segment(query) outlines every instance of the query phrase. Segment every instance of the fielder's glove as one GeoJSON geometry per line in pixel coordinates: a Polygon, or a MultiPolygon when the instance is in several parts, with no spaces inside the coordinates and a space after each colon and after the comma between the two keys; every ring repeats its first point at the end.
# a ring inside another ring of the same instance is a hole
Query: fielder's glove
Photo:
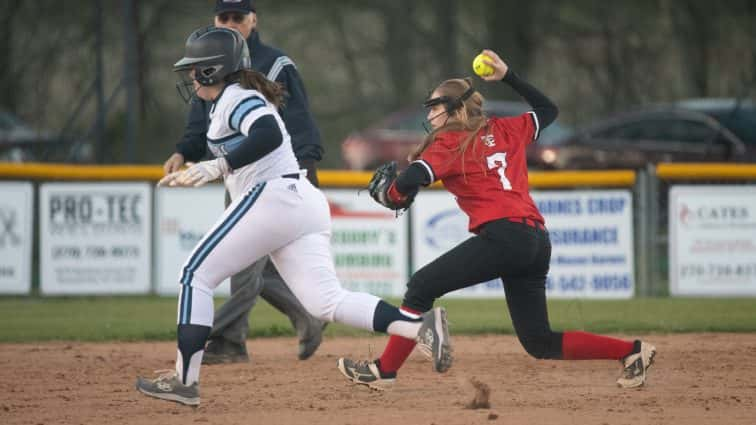
{"type": "Polygon", "coordinates": [[[199,187],[209,182],[228,175],[231,171],[227,161],[223,157],[192,164],[187,169],[171,173],[162,178],[158,183],[158,186],[167,186],[199,187]]]}
{"type": "Polygon", "coordinates": [[[395,161],[383,165],[378,168],[372,177],[368,186],[368,190],[372,198],[380,204],[392,210],[398,211],[409,208],[415,196],[402,196],[395,188],[391,189],[397,177],[397,165],[395,161]]]}

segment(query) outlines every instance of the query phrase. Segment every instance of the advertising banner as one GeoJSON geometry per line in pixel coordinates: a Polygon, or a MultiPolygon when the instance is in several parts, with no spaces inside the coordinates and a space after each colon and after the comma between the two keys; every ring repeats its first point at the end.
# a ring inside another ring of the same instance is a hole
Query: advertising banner
{"type": "MultiPolygon", "coordinates": [[[[197,188],[157,188],[155,194],[156,211],[155,234],[156,263],[156,293],[163,295],[171,295],[178,294],[180,273],[182,267],[197,244],[210,228],[221,216],[224,210],[224,187],[218,183],[197,188]]],[[[227,279],[216,288],[215,295],[226,296],[230,293],[230,285],[227,279]]]]}
{"type": "Polygon", "coordinates": [[[42,293],[48,295],[89,294],[144,294],[149,292],[151,279],[151,185],[147,183],[45,183],[40,186],[40,272],[42,293]]]}
{"type": "MultiPolygon", "coordinates": [[[[532,193],[533,198],[545,219],[552,245],[551,266],[547,281],[547,295],[556,298],[631,298],[634,293],[634,268],[632,214],[632,197],[628,190],[599,190],[595,191],[537,191],[532,193]]],[[[413,265],[416,270],[473,235],[467,231],[468,218],[458,207],[452,195],[445,192],[426,191],[419,194],[412,208],[413,254],[413,265]]],[[[454,292],[449,296],[466,297],[504,297],[502,284],[499,278],[454,292]]]]}
{"type": "Polygon", "coordinates": [[[25,182],[0,182],[0,225],[0,294],[29,294],[31,287],[31,264],[33,233],[33,187],[31,183],[25,182]]]}
{"type": "Polygon", "coordinates": [[[359,196],[356,189],[328,189],[324,191],[329,201],[333,223],[331,245],[337,272],[343,286],[350,290],[367,292],[380,296],[400,296],[404,294],[408,270],[408,250],[407,217],[403,215],[397,218],[395,213],[374,202],[365,191],[359,196]]]}
{"type": "Polygon", "coordinates": [[[672,186],[669,193],[669,268],[670,290],[673,295],[684,296],[756,296],[756,186],[719,185],[715,186],[681,186],[672,186]]]}

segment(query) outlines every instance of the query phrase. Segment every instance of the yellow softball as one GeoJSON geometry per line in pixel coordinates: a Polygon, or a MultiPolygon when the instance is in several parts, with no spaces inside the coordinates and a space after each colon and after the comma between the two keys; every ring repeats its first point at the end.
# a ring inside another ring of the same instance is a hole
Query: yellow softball
{"type": "Polygon", "coordinates": [[[492,75],[494,72],[494,68],[483,61],[486,60],[493,61],[490,57],[481,53],[474,58],[472,66],[475,73],[479,76],[484,77],[492,75]]]}

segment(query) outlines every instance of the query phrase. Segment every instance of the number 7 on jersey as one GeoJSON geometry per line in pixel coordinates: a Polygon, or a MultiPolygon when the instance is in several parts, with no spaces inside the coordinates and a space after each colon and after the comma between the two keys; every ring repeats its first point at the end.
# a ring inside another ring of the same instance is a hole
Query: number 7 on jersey
{"type": "Polygon", "coordinates": [[[506,178],[505,172],[507,164],[506,161],[506,153],[499,152],[491,155],[487,157],[487,164],[489,169],[493,169],[496,168],[499,175],[502,186],[504,190],[511,190],[512,188],[510,181],[506,178]]]}

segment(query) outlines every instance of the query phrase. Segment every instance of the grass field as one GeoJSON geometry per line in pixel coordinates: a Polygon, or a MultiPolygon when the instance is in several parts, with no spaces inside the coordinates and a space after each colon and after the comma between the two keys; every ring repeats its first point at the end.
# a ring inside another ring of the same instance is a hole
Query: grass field
{"type": "MultiPolygon", "coordinates": [[[[172,297],[96,297],[74,298],[0,297],[0,342],[19,342],[57,340],[99,341],[116,340],[168,340],[175,338],[176,299],[172,297]]],[[[654,298],[613,301],[558,300],[549,302],[550,321],[555,329],[576,329],[607,333],[739,332],[756,332],[756,299],[698,299],[654,298]]],[[[457,334],[513,333],[504,299],[470,300],[450,299],[438,303],[448,308],[452,333],[457,334]]],[[[250,333],[251,337],[290,336],[294,333],[287,318],[262,301],[252,310],[250,333]]],[[[340,325],[330,325],[325,335],[335,336],[364,335],[368,334],[340,325]]],[[[217,299],[216,303],[221,304],[224,299],[217,299]]]]}

